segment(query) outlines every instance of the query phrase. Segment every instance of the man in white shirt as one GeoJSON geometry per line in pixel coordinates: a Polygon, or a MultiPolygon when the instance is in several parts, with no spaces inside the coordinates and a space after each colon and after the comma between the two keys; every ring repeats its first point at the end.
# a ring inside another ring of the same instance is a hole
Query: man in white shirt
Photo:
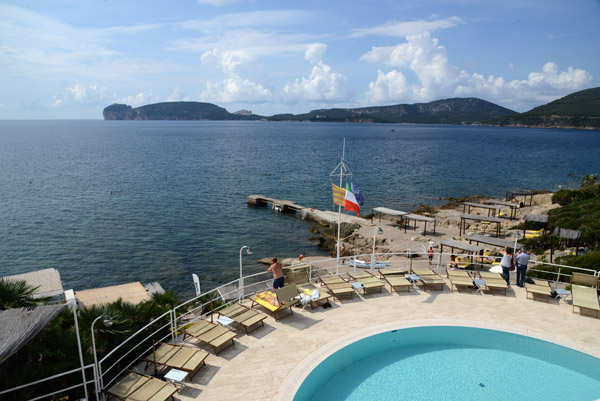
{"type": "Polygon", "coordinates": [[[530,259],[530,255],[528,254],[526,249],[521,249],[516,257],[517,266],[516,273],[516,284],[520,287],[524,287],[524,282],[528,263],[530,259]]]}

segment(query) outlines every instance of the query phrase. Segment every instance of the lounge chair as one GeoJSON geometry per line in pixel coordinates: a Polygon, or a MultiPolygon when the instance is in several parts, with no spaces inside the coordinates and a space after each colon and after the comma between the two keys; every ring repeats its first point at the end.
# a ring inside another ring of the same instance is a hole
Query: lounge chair
{"type": "Polygon", "coordinates": [[[293,311],[292,307],[299,302],[298,290],[295,285],[288,285],[278,289],[274,292],[270,290],[266,290],[254,295],[251,306],[252,308],[255,304],[260,305],[269,311],[273,317],[277,321],[279,320],[277,313],[285,310],[289,310],[290,314],[284,316],[289,316],[293,315],[293,311]]]}
{"type": "Polygon", "coordinates": [[[297,289],[300,294],[309,296],[311,297],[309,302],[312,309],[320,303],[327,303],[332,296],[332,295],[323,291],[319,291],[319,288],[310,282],[306,270],[306,266],[301,267],[296,267],[288,269],[286,273],[286,279],[288,283],[296,285],[297,289]],[[314,298],[315,290],[319,294],[318,298],[314,298]]]}
{"type": "MultiPolygon", "coordinates": [[[[184,327],[183,332],[184,334],[183,341],[188,335],[214,348],[215,355],[218,355],[219,349],[224,345],[230,342],[233,347],[236,333],[225,327],[216,324],[204,319],[194,322],[190,327],[184,327]]],[[[221,349],[227,348],[228,346],[221,349]]]]}
{"type": "Polygon", "coordinates": [[[458,264],[458,268],[463,270],[467,269],[471,266],[471,262],[469,258],[470,257],[464,257],[462,258],[458,258],[457,260],[458,264]]]}
{"type": "Polygon", "coordinates": [[[468,272],[459,270],[450,270],[450,268],[447,272],[451,285],[450,287],[452,291],[455,286],[458,292],[459,287],[468,287],[472,291],[474,285],[472,277],[470,276],[468,272]]]}
{"type": "Polygon", "coordinates": [[[349,273],[349,276],[354,280],[361,284],[363,290],[363,294],[366,294],[368,290],[377,289],[382,293],[382,289],[385,285],[376,277],[372,274],[368,272],[362,272],[358,273],[349,273]]]}
{"type": "Polygon", "coordinates": [[[107,399],[114,397],[126,401],[165,401],[169,399],[174,400],[174,395],[178,390],[176,387],[159,379],[136,372],[132,371],[108,389],[102,390],[108,395],[107,399]]]}
{"type": "Polygon", "coordinates": [[[573,301],[573,313],[576,306],[580,309],[580,315],[582,310],[588,310],[595,311],[596,317],[598,317],[600,310],[600,305],[598,295],[599,277],[581,273],[573,272],[571,278],[573,301]]]}
{"type": "Polygon", "coordinates": [[[480,277],[485,283],[485,287],[490,290],[503,290],[505,296],[507,292],[508,286],[506,282],[500,273],[483,272],[479,272],[480,277]]]}
{"type": "Polygon", "coordinates": [[[412,269],[413,273],[419,276],[419,280],[422,284],[425,291],[427,291],[428,287],[434,287],[439,286],[441,291],[443,291],[444,286],[446,283],[438,274],[430,269],[412,269]]]}
{"type": "Polygon", "coordinates": [[[549,302],[552,297],[552,290],[548,282],[543,283],[539,281],[539,282],[535,284],[525,283],[526,295],[527,299],[531,293],[532,299],[535,299],[537,295],[541,296],[536,298],[542,298],[549,302]]]}
{"type": "Polygon", "coordinates": [[[390,292],[394,291],[398,292],[398,288],[406,288],[407,292],[410,292],[410,288],[412,287],[412,283],[405,278],[404,275],[407,271],[403,269],[380,269],[379,272],[384,279],[390,286],[390,292]]]}
{"type": "Polygon", "coordinates": [[[339,295],[346,295],[350,294],[352,299],[355,291],[353,286],[349,283],[336,275],[331,277],[321,277],[321,281],[323,284],[334,297],[339,300],[339,295]]]}
{"type": "Polygon", "coordinates": [[[263,314],[249,308],[238,303],[235,303],[223,309],[216,312],[220,315],[228,317],[237,323],[243,326],[247,336],[249,332],[248,329],[256,324],[258,329],[258,322],[264,327],[264,320],[268,317],[263,314]]]}
{"type": "Polygon", "coordinates": [[[208,356],[208,352],[201,349],[188,347],[181,345],[177,345],[165,343],[160,343],[160,346],[154,351],[143,359],[146,361],[146,369],[152,363],[166,367],[173,368],[188,372],[190,379],[194,376],[201,367],[206,365],[205,360],[208,356]]]}

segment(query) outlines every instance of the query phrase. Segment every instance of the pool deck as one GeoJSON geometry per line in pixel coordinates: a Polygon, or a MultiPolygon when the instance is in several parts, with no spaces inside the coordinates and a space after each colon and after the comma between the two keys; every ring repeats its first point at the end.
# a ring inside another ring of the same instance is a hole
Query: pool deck
{"type": "MultiPolygon", "coordinates": [[[[549,302],[527,299],[525,289],[511,285],[506,296],[452,291],[447,285],[443,291],[424,291],[421,286],[408,292],[390,293],[388,285],[381,293],[374,293],[332,302],[332,308],[294,309],[293,315],[276,321],[270,315],[265,321],[265,327],[259,327],[246,336],[243,329],[237,328],[238,335],[234,346],[220,352],[218,358],[212,353],[206,360],[207,366],[203,367],[176,398],[180,400],[291,400],[302,380],[322,359],[343,346],[363,337],[383,331],[425,325],[459,325],[502,330],[546,340],[593,355],[600,358],[600,319],[572,312],[571,299],[559,304],[554,298],[549,302]]],[[[254,306],[257,310],[267,313],[263,308],[254,306]]]]}

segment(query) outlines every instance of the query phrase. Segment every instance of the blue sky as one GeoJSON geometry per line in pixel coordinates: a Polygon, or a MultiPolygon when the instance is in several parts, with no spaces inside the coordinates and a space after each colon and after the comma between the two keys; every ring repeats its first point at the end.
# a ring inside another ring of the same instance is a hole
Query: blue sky
{"type": "Polygon", "coordinates": [[[266,116],[286,112],[300,113],[319,108],[352,107],[424,102],[451,97],[478,97],[518,111],[524,111],[582,89],[600,86],[600,2],[596,0],[547,1],[511,0],[421,0],[417,1],[353,0],[338,1],[186,0],[168,1],[64,0],[0,2],[0,119],[102,119],[102,109],[113,103],[125,103],[135,107],[155,102],[188,100],[214,103],[233,112],[244,108],[266,116]]]}

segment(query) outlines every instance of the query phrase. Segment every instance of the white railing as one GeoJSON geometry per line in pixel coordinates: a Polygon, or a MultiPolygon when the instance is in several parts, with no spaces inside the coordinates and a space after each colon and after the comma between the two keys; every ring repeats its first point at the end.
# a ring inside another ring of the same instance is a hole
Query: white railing
{"type": "MultiPolygon", "coordinates": [[[[269,273],[261,272],[237,279],[203,293],[180,304],[153,320],[130,336],[98,361],[97,369],[92,369],[94,380],[86,381],[86,386],[93,383],[99,394],[133,365],[152,350],[152,346],[141,347],[141,352],[130,358],[130,362],[121,367],[120,363],[137,350],[145,343],[153,340],[154,336],[164,330],[169,332],[160,337],[158,341],[164,341],[170,337],[172,342],[177,342],[179,330],[184,326],[213,314],[223,307],[237,301],[241,290],[244,299],[258,291],[271,287],[272,278],[269,273]],[[158,326],[127,350],[114,361],[110,360],[133,339],[155,325],[158,326]],[[113,362],[105,370],[101,368],[109,362],[113,362]],[[198,302],[203,298],[205,302],[198,302]],[[245,285],[240,288],[241,282],[245,285]]],[[[375,254],[376,258],[387,258],[391,256],[398,256],[407,258],[390,262],[385,268],[402,268],[408,270],[416,268],[433,268],[439,273],[445,273],[451,255],[460,255],[448,253],[434,253],[434,260],[438,261],[430,265],[424,247],[415,246],[412,250],[393,254],[387,253],[375,254]],[[414,253],[419,253],[422,258],[413,258],[414,253]]],[[[600,271],[531,260],[528,271],[549,275],[553,278],[548,281],[569,284],[561,279],[571,277],[565,270],[576,271],[600,277],[600,271]]],[[[308,276],[311,281],[318,277],[335,275],[339,268],[334,257],[306,263],[300,262],[288,267],[309,264],[308,276]]],[[[0,396],[32,386],[41,384],[53,379],[81,371],[81,367],[63,373],[6,390],[0,391],[0,396]]],[[[357,259],[370,260],[372,253],[340,258],[345,271],[350,268],[356,271],[356,265],[351,262],[357,259]]],[[[53,396],[83,386],[84,382],[31,399],[36,400],[53,396]]],[[[481,270],[489,265],[476,261],[490,256],[474,255],[470,270],[481,270]]],[[[83,368],[87,369],[94,368],[92,364],[83,368]]],[[[501,256],[491,256],[499,260],[501,256]]]]}

